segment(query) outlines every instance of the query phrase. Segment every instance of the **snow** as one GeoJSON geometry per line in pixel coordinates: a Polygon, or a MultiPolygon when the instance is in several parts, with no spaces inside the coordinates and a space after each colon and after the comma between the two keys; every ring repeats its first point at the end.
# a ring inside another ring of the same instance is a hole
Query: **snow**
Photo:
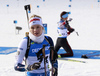
{"type": "MultiPolygon", "coordinates": [[[[58,76],[100,76],[100,60],[98,59],[87,59],[73,58],[68,58],[71,59],[85,61],[86,63],[77,62],[67,61],[58,60],[58,65],[59,63],[58,70],[58,74],[59,72],[58,76]]],[[[16,53],[12,53],[14,54],[4,55],[0,55],[0,65],[1,63],[0,68],[0,76],[25,76],[25,72],[19,72],[14,70],[14,66],[15,58],[14,57],[16,53]]]]}
{"type": "MultiPolygon", "coordinates": [[[[32,8],[31,14],[28,15],[37,14],[41,16],[42,16],[43,22],[43,23],[47,23],[48,30],[48,34],[46,35],[50,35],[53,39],[55,45],[56,42],[57,34],[56,28],[57,30],[57,23],[60,19],[60,14],[63,10],[67,11],[71,11],[71,15],[68,16],[74,19],[73,20],[70,24],[79,34],[79,36],[77,36],[75,32],[68,37],[68,40],[70,44],[73,49],[79,49],[96,50],[100,50],[100,28],[100,2],[99,2],[96,0],[72,0],[72,2],[69,2],[69,0],[45,0],[45,2],[44,2],[41,0],[0,0],[0,47],[17,47],[22,38],[25,36],[25,32],[28,31],[26,13],[24,9],[24,5],[31,4],[32,8]],[[12,22],[15,20],[19,21],[18,22],[16,25],[22,27],[22,29],[20,32],[20,34],[15,34],[15,30],[17,32],[15,29],[15,24],[12,22]],[[71,5],[73,6],[69,8],[68,5],[72,4],[71,5]],[[5,6],[9,3],[9,7],[5,6]],[[39,8],[37,8],[37,5],[39,5],[39,8]]],[[[70,58],[72,59],[84,61],[86,61],[86,63],[74,62],[68,61],[64,61],[58,60],[59,65],[58,70],[59,73],[58,76],[98,76],[100,75],[100,60],[98,59],[90,59],[74,58],[70,58]]],[[[10,53],[12,54],[4,55],[0,55],[0,76],[25,76],[25,72],[18,72],[14,70],[15,54],[17,53],[10,53]]]]}

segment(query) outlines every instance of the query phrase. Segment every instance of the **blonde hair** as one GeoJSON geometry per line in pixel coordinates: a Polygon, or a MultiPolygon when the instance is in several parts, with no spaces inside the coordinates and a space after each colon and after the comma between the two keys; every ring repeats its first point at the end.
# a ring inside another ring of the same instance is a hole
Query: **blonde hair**
{"type": "Polygon", "coordinates": [[[30,18],[30,19],[36,17],[38,17],[42,19],[41,16],[33,14],[30,18]]]}

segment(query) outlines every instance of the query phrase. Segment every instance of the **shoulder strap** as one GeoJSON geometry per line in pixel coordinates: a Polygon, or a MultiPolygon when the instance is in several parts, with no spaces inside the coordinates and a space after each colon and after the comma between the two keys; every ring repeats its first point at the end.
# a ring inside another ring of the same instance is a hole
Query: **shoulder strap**
{"type": "Polygon", "coordinates": [[[49,46],[54,46],[52,39],[48,36],[45,36],[46,41],[51,45],[49,46]]]}
{"type": "Polygon", "coordinates": [[[28,37],[27,42],[27,49],[25,55],[26,60],[27,59],[30,47],[31,42],[31,38],[30,40],[29,36],[26,37],[28,37]]]}
{"type": "MultiPolygon", "coordinates": [[[[31,41],[30,37],[28,35],[27,38],[28,36],[27,43],[27,49],[25,55],[26,60],[27,59],[30,47],[31,41]]],[[[45,36],[46,41],[51,45],[49,46],[53,46],[53,42],[51,38],[47,36],[45,36]]]]}

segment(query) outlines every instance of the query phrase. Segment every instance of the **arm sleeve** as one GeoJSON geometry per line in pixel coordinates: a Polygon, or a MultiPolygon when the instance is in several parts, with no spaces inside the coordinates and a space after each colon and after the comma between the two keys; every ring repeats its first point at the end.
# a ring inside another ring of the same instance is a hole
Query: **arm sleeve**
{"type": "MultiPolygon", "coordinates": [[[[56,51],[55,51],[53,47],[54,54],[53,57],[53,61],[56,61],[58,57],[58,55],[56,51]]],[[[53,41],[51,37],[48,37],[50,45],[51,46],[55,47],[54,46],[54,45],[53,41]]],[[[51,60],[51,54],[52,54],[50,50],[50,62],[51,60]]]]}
{"type": "Polygon", "coordinates": [[[15,61],[16,64],[21,63],[22,63],[23,60],[26,52],[27,46],[27,39],[23,39],[19,44],[18,46],[16,58],[16,63],[15,61]]]}
{"type": "Polygon", "coordinates": [[[72,33],[74,30],[74,28],[71,28],[67,20],[65,25],[69,32],[72,33]]]}

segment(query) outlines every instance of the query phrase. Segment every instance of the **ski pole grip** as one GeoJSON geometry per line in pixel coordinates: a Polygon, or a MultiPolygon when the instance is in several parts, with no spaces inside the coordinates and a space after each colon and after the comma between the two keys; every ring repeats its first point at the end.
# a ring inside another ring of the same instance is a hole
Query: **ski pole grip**
{"type": "Polygon", "coordinates": [[[46,45],[44,43],[43,47],[44,49],[46,45]]]}
{"type": "Polygon", "coordinates": [[[45,46],[47,45],[44,44],[42,50],[43,56],[45,59],[45,46]]]}
{"type": "Polygon", "coordinates": [[[55,48],[52,46],[50,46],[50,49],[53,50],[55,48]]]}

